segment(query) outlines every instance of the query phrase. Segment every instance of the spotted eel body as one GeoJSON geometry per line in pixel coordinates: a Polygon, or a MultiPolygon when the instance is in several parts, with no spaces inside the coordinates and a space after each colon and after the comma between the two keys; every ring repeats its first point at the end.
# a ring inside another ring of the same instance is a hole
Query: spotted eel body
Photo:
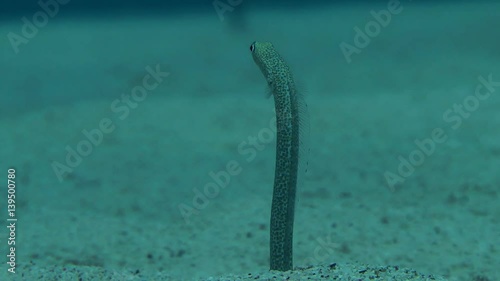
{"type": "Polygon", "coordinates": [[[301,126],[301,113],[306,106],[301,96],[297,93],[295,85],[290,69],[271,43],[265,42],[254,42],[250,47],[254,61],[258,66],[266,79],[269,86],[275,102],[277,134],[276,159],[275,173],[270,226],[270,270],[288,271],[293,269],[293,234],[294,214],[299,158],[299,145],[301,126]]]}

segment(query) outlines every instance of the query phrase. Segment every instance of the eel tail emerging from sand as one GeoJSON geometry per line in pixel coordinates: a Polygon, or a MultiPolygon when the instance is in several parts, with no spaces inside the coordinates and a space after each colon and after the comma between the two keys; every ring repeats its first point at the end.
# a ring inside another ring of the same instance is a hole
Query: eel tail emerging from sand
{"type": "Polygon", "coordinates": [[[270,270],[286,271],[293,269],[293,231],[295,202],[299,164],[299,143],[302,137],[301,132],[306,110],[306,105],[303,98],[297,91],[290,69],[271,43],[265,42],[254,42],[250,47],[254,61],[258,66],[266,79],[274,99],[275,103],[277,134],[276,161],[274,187],[273,192],[270,227],[270,270]]]}

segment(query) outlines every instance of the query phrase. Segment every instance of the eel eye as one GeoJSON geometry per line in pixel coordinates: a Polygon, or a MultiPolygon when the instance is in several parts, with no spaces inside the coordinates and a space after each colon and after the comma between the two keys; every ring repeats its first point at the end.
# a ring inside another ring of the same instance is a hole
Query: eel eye
{"type": "Polygon", "coordinates": [[[251,52],[254,52],[255,48],[255,42],[251,44],[250,49],[251,52]]]}

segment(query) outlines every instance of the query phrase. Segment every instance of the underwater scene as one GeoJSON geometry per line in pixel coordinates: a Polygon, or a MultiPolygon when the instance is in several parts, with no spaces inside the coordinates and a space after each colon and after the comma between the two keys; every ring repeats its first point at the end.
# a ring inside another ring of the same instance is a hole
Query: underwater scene
{"type": "Polygon", "coordinates": [[[292,1],[200,0],[174,1],[21,0],[4,2],[0,11],[1,57],[0,102],[0,237],[2,261],[0,281],[73,280],[147,281],[328,280],[396,280],[500,281],[500,1],[442,1],[408,0],[359,1],[292,1]]]}

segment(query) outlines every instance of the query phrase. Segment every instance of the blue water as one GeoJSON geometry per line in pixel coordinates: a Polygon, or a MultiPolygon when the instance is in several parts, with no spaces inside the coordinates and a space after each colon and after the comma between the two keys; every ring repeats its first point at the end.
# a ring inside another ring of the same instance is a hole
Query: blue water
{"type": "Polygon", "coordinates": [[[365,1],[354,4],[344,1],[114,1],[53,0],[49,1],[11,1],[0,9],[2,79],[0,83],[0,179],[2,190],[0,204],[6,227],[10,224],[6,205],[15,205],[16,231],[0,230],[1,252],[8,256],[1,269],[0,280],[74,280],[69,270],[92,276],[82,280],[99,280],[98,270],[153,278],[158,271],[167,280],[205,280],[210,276],[267,272],[269,265],[269,222],[275,155],[275,138],[272,129],[273,99],[266,99],[266,83],[248,50],[253,41],[270,41],[289,64],[309,106],[307,171],[298,190],[295,223],[294,266],[301,267],[340,263],[369,264],[373,266],[397,265],[454,280],[498,280],[500,233],[499,175],[500,155],[500,99],[500,41],[495,32],[500,23],[498,3],[483,1],[365,1]],[[7,188],[9,173],[15,180],[15,187],[7,188]],[[15,201],[8,202],[9,194],[15,194],[15,201]],[[15,251],[8,242],[16,240],[15,251]],[[15,265],[16,274],[7,271],[15,265]]]}

